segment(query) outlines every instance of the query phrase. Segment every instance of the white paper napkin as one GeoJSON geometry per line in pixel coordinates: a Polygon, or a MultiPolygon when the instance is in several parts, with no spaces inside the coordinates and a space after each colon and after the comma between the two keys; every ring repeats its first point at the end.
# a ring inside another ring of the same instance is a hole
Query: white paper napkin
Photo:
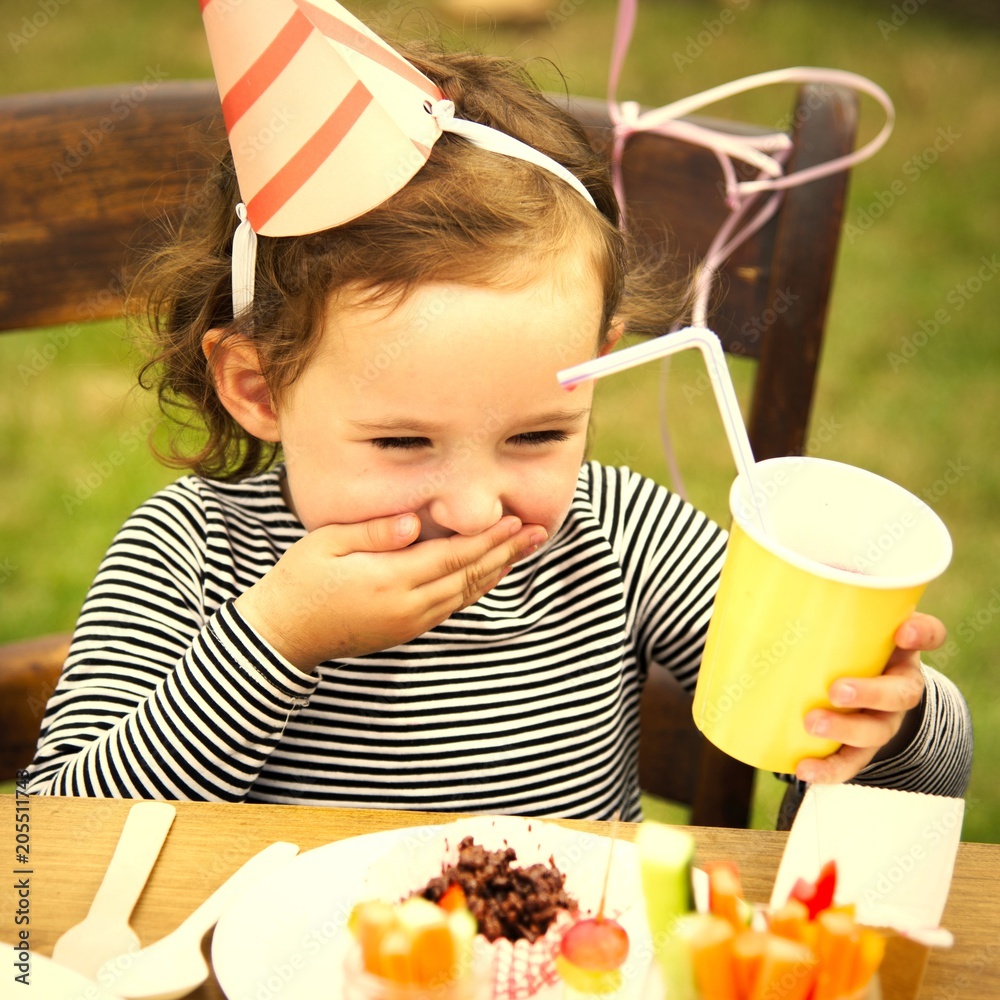
{"type": "Polygon", "coordinates": [[[836,903],[855,903],[858,922],[874,926],[888,927],[934,943],[946,944],[950,936],[925,933],[939,927],[948,894],[964,816],[964,799],[843,784],[809,787],[789,835],[771,897],[772,908],[784,904],[797,878],[814,880],[825,861],[836,859],[838,875],[836,903]]]}

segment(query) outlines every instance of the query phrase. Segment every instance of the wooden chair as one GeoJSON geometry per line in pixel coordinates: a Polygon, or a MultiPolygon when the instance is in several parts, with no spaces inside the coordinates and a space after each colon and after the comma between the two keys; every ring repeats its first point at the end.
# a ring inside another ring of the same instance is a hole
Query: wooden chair
{"type": "MultiPolygon", "coordinates": [[[[0,331],[76,323],[120,315],[128,252],[159,238],[158,219],[179,214],[225,141],[215,83],[210,81],[160,83],[121,115],[123,86],[0,98],[0,331]]],[[[748,431],[757,459],[800,453],[804,446],[842,218],[847,176],[843,174],[788,191],[777,216],[737,251],[721,275],[726,294],[709,320],[729,351],[759,360],[748,431]]],[[[708,745],[692,724],[690,698],[658,670],[647,686],[642,707],[640,779],[643,789],[691,806],[693,824],[747,826],[755,772],[708,745]]],[[[639,134],[625,148],[624,171],[634,233],[658,240],[667,224],[680,261],[699,260],[724,217],[717,163],[710,152],[661,137],[639,134]]],[[[68,638],[58,635],[0,650],[0,779],[30,762],[44,705],[61,670],[68,638]]],[[[794,112],[794,166],[806,166],[851,150],[856,133],[856,104],[851,94],[812,85],[800,91],[794,112]]],[[[606,148],[610,132],[606,109],[599,101],[579,100],[571,106],[598,148],[606,148]]]]}
{"type": "MultiPolygon", "coordinates": [[[[719,277],[725,294],[708,319],[727,352],[758,360],[747,431],[756,460],[803,453],[842,222],[848,175],[843,173],[787,191],[777,214],[732,255],[719,277]]],[[[691,698],[663,671],[652,671],[642,697],[640,731],[640,785],[646,791],[669,800],[692,804],[691,824],[740,827],[748,825],[755,771],[719,750],[702,737],[692,721],[691,698]]],[[[712,152],[648,133],[632,136],[622,158],[631,229],[642,238],[658,240],[666,222],[679,253],[700,261],[727,214],[719,188],[720,170],[712,152]]],[[[799,91],[792,118],[793,155],[787,169],[803,168],[841,156],[853,149],[857,125],[857,102],[851,93],[838,88],[810,84],[799,91]]],[[[612,132],[605,103],[592,100],[574,100],[573,111],[597,148],[607,150],[612,132]]],[[[786,794],[776,824],[788,829],[802,793],[793,783],[786,794]]]]}

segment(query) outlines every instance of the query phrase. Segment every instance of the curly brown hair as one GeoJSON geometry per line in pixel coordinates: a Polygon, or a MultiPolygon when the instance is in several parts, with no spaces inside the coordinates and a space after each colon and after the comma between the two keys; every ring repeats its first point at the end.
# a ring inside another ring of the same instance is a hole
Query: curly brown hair
{"type": "MultiPolygon", "coordinates": [[[[236,206],[241,200],[231,152],[226,152],[172,240],[144,263],[133,290],[152,334],[150,356],[140,375],[140,384],[156,391],[162,412],[171,417],[177,432],[160,458],[167,463],[218,479],[238,479],[267,468],[276,458],[281,445],[256,439],[239,425],[220,402],[201,343],[209,330],[245,337],[256,348],[271,397],[276,403],[312,357],[322,331],[324,313],[337,293],[346,290],[377,300],[398,301],[419,284],[433,281],[515,288],[542,273],[553,256],[575,246],[587,254],[604,293],[603,337],[617,320],[630,324],[629,252],[618,226],[618,208],[606,164],[592,149],[580,124],[536,89],[523,67],[509,59],[481,54],[451,54],[410,42],[396,47],[454,102],[457,117],[487,124],[540,150],[572,171],[590,191],[598,212],[567,185],[534,164],[480,150],[463,139],[446,133],[438,140],[426,165],[397,193],[369,213],[338,227],[302,237],[259,237],[253,307],[234,321],[231,296],[231,252],[236,206]],[[192,448],[192,428],[201,439],[192,448]]],[[[655,296],[635,295],[639,313],[658,312],[652,323],[662,327],[664,312],[676,313],[677,302],[664,302],[661,288],[655,296]]]]}

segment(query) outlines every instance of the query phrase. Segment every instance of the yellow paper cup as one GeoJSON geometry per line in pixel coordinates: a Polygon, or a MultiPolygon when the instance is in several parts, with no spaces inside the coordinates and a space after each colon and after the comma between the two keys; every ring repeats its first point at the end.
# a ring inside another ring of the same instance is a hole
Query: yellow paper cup
{"type": "Polygon", "coordinates": [[[792,774],[801,758],[828,756],[841,745],[806,733],[802,719],[811,708],[832,708],[827,694],[836,678],[880,675],[893,649],[895,629],[911,614],[928,583],[942,573],[951,559],[952,541],[942,521],[925,503],[892,482],[864,470],[828,460],[792,456],[757,463],[758,501],[766,506],[769,535],[764,536],[757,520],[751,486],[744,475],[735,480],[729,497],[733,523],[693,704],[695,724],[714,745],[741,761],[769,771],[792,774]]]}

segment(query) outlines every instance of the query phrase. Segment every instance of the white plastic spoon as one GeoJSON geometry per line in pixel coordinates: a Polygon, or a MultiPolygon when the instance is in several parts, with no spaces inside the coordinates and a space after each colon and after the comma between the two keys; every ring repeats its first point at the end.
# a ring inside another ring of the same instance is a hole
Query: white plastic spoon
{"type": "Polygon", "coordinates": [[[201,950],[201,940],[218,920],[225,906],[252,883],[276,868],[285,864],[298,853],[298,845],[277,841],[249,859],[172,932],[147,947],[111,958],[102,965],[97,974],[97,981],[125,1000],[173,1000],[191,993],[208,978],[209,969],[201,950]]]}
{"type": "Polygon", "coordinates": [[[32,949],[26,964],[23,960],[25,952],[22,946],[0,942],[0,966],[4,971],[4,978],[0,980],[0,996],[15,998],[21,996],[38,1000],[123,1000],[99,986],[96,982],[32,949]],[[24,976],[19,982],[27,984],[27,989],[19,990],[10,984],[12,973],[24,976]],[[28,970],[23,972],[21,964],[28,970]]]}
{"type": "Polygon", "coordinates": [[[91,979],[95,979],[97,971],[106,960],[127,951],[138,949],[140,942],[128,921],[159,854],[176,811],[174,806],[164,802],[146,801],[132,805],[113,855],[86,917],[63,934],[56,942],[52,956],[54,961],[91,979]]]}

